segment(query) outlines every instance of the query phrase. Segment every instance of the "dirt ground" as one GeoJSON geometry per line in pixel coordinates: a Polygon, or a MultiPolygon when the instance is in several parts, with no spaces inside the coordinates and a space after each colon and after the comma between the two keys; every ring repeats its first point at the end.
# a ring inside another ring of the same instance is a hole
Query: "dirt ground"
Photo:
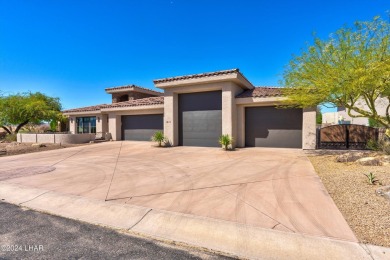
{"type": "Polygon", "coordinates": [[[383,197],[376,194],[376,189],[390,185],[390,165],[382,166],[362,166],[356,163],[342,163],[336,162],[336,155],[310,155],[309,158],[314,166],[323,183],[355,234],[361,242],[373,244],[381,246],[390,247],[390,201],[383,197]],[[372,185],[368,184],[367,177],[363,174],[373,173],[382,184],[372,185]]]}
{"type": "Polygon", "coordinates": [[[83,145],[89,145],[87,144],[43,144],[43,146],[42,147],[38,146],[34,146],[30,143],[21,143],[14,142],[10,143],[0,143],[0,157],[5,156],[9,156],[13,155],[30,153],[44,151],[59,149],[78,146],[83,145]],[[6,153],[3,152],[5,151],[6,153]]]}

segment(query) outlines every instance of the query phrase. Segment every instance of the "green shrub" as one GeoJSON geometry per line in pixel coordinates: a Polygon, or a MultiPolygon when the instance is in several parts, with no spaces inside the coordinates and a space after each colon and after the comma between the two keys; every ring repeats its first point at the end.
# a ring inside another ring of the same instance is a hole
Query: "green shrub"
{"type": "Polygon", "coordinates": [[[230,145],[234,144],[233,143],[233,138],[231,137],[227,134],[225,135],[221,135],[219,139],[219,144],[221,144],[225,150],[228,150],[230,145]]]}
{"type": "Polygon", "coordinates": [[[4,138],[5,141],[8,142],[13,142],[17,141],[17,135],[15,134],[7,134],[4,138]]]}
{"type": "Polygon", "coordinates": [[[369,140],[368,140],[366,145],[367,149],[373,150],[376,151],[380,150],[380,146],[379,142],[375,141],[377,140],[371,139],[369,140]]]}
{"type": "Polygon", "coordinates": [[[374,119],[370,118],[369,117],[368,122],[370,127],[375,127],[379,128],[377,127],[382,127],[383,125],[374,119]]]}
{"type": "Polygon", "coordinates": [[[161,147],[164,142],[164,145],[167,141],[167,138],[165,137],[163,132],[162,131],[159,131],[155,132],[151,139],[152,141],[157,142],[159,147],[161,147]]]}

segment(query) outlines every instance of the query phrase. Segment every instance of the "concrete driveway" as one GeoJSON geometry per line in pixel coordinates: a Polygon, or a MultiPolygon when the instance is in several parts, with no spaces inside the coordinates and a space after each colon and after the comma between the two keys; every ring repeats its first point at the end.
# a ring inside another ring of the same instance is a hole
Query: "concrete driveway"
{"type": "Polygon", "coordinates": [[[0,158],[0,181],[96,199],[194,215],[233,222],[258,227],[288,232],[305,234],[351,241],[358,241],[322,184],[309,161],[301,150],[291,149],[251,148],[239,149],[233,152],[226,152],[216,148],[190,147],[156,148],[147,142],[111,142],[58,150],[0,158]]]}

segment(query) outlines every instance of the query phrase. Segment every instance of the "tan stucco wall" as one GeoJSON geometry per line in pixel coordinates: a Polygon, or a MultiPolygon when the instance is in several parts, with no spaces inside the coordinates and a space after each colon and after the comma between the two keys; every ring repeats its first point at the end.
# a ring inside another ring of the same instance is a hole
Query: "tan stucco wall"
{"type": "Polygon", "coordinates": [[[238,128],[237,121],[238,117],[237,112],[237,107],[235,101],[235,97],[243,91],[243,89],[234,83],[230,82],[223,85],[222,90],[222,134],[227,134],[233,138],[233,147],[237,147],[237,136],[238,128]]]}
{"type": "Polygon", "coordinates": [[[114,141],[118,141],[121,140],[121,117],[115,113],[112,113],[108,114],[108,129],[111,135],[111,137],[114,141]]]}
{"type": "Polygon", "coordinates": [[[171,145],[175,146],[178,145],[179,141],[178,134],[178,94],[173,92],[172,90],[167,90],[165,91],[164,102],[164,134],[168,139],[171,145]]]}
{"type": "Polygon", "coordinates": [[[77,144],[90,142],[95,140],[95,134],[18,134],[17,137],[17,141],[23,143],[68,143],[77,144]]]}
{"type": "Polygon", "coordinates": [[[303,128],[302,135],[302,140],[303,144],[302,145],[302,149],[315,149],[316,147],[316,108],[305,108],[307,109],[303,109],[303,125],[302,130],[303,128]]]}

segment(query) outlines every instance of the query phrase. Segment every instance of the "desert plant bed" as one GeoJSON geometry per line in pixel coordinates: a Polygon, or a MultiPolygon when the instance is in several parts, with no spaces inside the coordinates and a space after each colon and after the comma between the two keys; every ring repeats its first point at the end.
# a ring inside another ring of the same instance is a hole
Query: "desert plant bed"
{"type": "Polygon", "coordinates": [[[364,166],[356,162],[336,162],[339,155],[333,154],[319,154],[315,155],[311,154],[309,158],[326,188],[341,212],[359,240],[364,243],[368,243],[386,247],[390,247],[390,200],[383,196],[378,195],[377,190],[390,185],[390,164],[387,163],[380,166],[364,166]],[[370,174],[374,175],[376,180],[374,185],[370,184],[370,174]]]}
{"type": "Polygon", "coordinates": [[[61,144],[63,145],[57,144],[36,144],[34,145],[30,143],[21,143],[13,142],[11,143],[0,143],[0,157],[5,156],[10,156],[19,154],[23,154],[50,150],[61,149],[83,145],[90,145],[88,144],[61,144]]]}

